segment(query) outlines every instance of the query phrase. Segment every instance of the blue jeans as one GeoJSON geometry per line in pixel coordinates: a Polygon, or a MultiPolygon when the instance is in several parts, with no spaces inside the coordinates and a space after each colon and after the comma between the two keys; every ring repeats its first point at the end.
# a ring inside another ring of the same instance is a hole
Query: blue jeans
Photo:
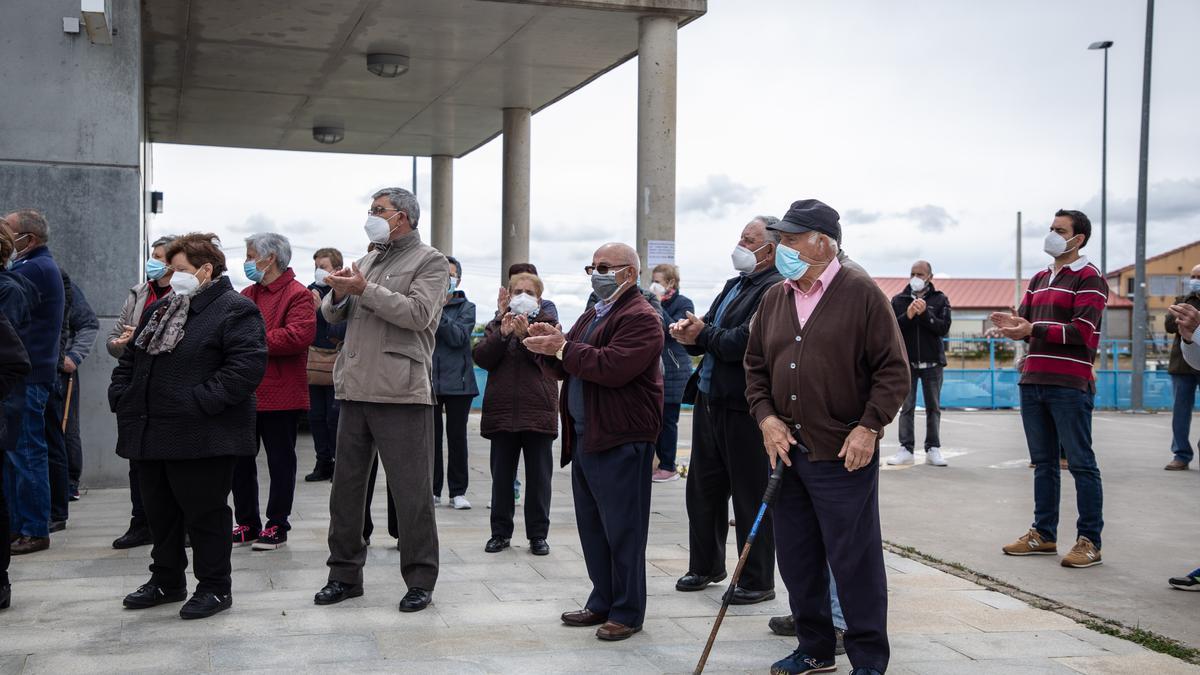
{"type": "Polygon", "coordinates": [[[1172,423],[1173,439],[1171,448],[1175,459],[1185,463],[1190,463],[1194,456],[1193,450],[1189,440],[1191,422],[1197,388],[1200,384],[1200,374],[1176,375],[1171,375],[1174,394],[1174,402],[1172,423]]]}
{"type": "Polygon", "coordinates": [[[681,404],[666,403],[663,407],[663,425],[656,443],[656,453],[659,460],[659,470],[676,471],[676,456],[678,437],[678,425],[681,409],[681,404]]]}
{"type": "Polygon", "coordinates": [[[40,383],[17,386],[3,404],[8,430],[4,444],[5,454],[4,488],[10,511],[10,523],[13,534],[44,538],[49,536],[50,503],[48,449],[46,442],[44,413],[49,394],[49,383],[40,383]]]}
{"type": "Polygon", "coordinates": [[[1086,537],[1099,548],[1101,544],[1103,497],[1101,477],[1092,446],[1091,428],[1094,396],[1090,393],[1068,387],[1041,385],[1021,385],[1021,414],[1034,471],[1034,528],[1048,540],[1057,541],[1060,492],[1060,446],[1065,452],[1076,488],[1078,517],[1077,536],[1086,537]]]}

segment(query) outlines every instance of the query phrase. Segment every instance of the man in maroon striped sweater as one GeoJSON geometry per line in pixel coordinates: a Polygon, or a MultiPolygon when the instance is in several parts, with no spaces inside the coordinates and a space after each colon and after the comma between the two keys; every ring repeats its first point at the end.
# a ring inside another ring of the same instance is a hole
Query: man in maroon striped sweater
{"type": "Polygon", "coordinates": [[[1101,320],[1108,296],[1108,287],[1099,270],[1079,253],[1091,237],[1091,222],[1081,211],[1058,210],[1045,239],[1044,251],[1054,259],[1051,266],[1033,276],[1017,314],[995,313],[990,318],[1002,334],[1011,339],[1028,341],[1028,355],[1021,366],[1021,413],[1034,470],[1034,523],[1027,533],[1002,550],[1010,556],[1056,555],[1060,489],[1059,447],[1064,448],[1077,493],[1077,542],[1061,562],[1064,567],[1083,568],[1100,564],[1103,496],[1100,472],[1092,446],[1091,425],[1095,391],[1093,365],[1098,348],[1101,320]]]}

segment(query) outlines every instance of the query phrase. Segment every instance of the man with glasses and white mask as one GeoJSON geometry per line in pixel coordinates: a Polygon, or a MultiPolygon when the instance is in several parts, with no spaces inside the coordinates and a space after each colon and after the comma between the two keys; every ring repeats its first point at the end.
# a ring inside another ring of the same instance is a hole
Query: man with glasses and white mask
{"type": "MultiPolygon", "coordinates": [[[[779,221],[775,217],[757,216],[744,227],[731,258],[738,275],[728,280],[703,320],[690,313],[670,327],[671,336],[686,348],[690,355],[704,357],[685,389],[684,403],[694,403],[692,453],[686,488],[686,503],[689,520],[690,558],[688,572],[676,582],[677,591],[699,591],[726,578],[726,543],[729,526],[728,502],[732,496],[738,550],[744,547],[764,492],[770,472],[762,438],[746,400],[746,381],[743,362],[751,321],[766,290],[783,279],[773,264],[780,234],[767,228],[779,221]]],[[[774,599],[775,549],[769,514],[764,520],[739,582],[730,604],[753,604],[774,599]]]]}
{"type": "Polygon", "coordinates": [[[943,370],[946,364],[943,340],[949,332],[951,324],[951,307],[946,295],[934,287],[932,269],[929,261],[919,260],[912,265],[909,284],[904,290],[892,298],[891,302],[905,345],[911,372],[911,386],[900,415],[899,432],[900,449],[886,462],[890,465],[910,465],[914,463],[915,432],[914,423],[918,380],[923,389],[926,425],[924,444],[926,464],[939,467],[948,466],[940,451],[940,395],[943,379],[943,370]]]}
{"type": "Polygon", "coordinates": [[[449,277],[447,260],[440,252],[422,242],[417,228],[421,209],[413,193],[400,188],[386,188],[375,193],[364,229],[371,245],[365,258],[324,278],[333,290],[322,300],[321,311],[331,324],[348,322],[345,341],[333,369],[335,393],[341,405],[330,507],[328,583],[313,599],[317,605],[328,605],[363,595],[363,572],[368,546],[363,534],[367,485],[377,448],[396,505],[402,576],[409,590],[398,606],[401,612],[421,611],[429,605],[438,575],[439,549],[432,494],[433,404],[431,370],[436,331],[446,298],[449,277]]]}

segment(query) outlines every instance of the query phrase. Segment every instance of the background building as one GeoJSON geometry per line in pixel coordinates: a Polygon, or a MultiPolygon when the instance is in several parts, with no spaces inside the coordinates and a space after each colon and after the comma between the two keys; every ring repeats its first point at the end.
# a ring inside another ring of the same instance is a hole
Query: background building
{"type": "MultiPolygon", "coordinates": [[[[1193,242],[1151,257],[1146,260],[1148,335],[1160,338],[1166,333],[1164,321],[1167,309],[1183,291],[1189,278],[1191,269],[1200,262],[1200,239],[1193,242]]],[[[1108,282],[1111,289],[1131,302],[1134,294],[1135,272],[1133,264],[1109,271],[1108,282]]]]}

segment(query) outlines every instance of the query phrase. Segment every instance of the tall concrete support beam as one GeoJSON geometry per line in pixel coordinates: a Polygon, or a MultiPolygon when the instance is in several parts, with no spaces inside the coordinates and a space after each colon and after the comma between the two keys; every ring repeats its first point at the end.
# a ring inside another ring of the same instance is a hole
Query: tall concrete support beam
{"type": "Polygon", "coordinates": [[[453,158],[449,156],[435,155],[432,159],[431,193],[432,209],[432,222],[431,245],[447,256],[453,255],[453,158]]]}
{"type": "Polygon", "coordinates": [[[636,220],[638,252],[643,264],[642,274],[643,286],[649,283],[651,275],[648,256],[651,241],[675,242],[676,170],[676,127],[677,43],[678,19],[671,16],[647,16],[640,19],[638,65],[637,214],[636,220]]]}
{"type": "Polygon", "coordinates": [[[40,0],[36,2],[0,2],[0,23],[9,28],[0,44],[0,90],[5,94],[0,119],[0,213],[27,207],[44,212],[50,225],[49,247],[60,266],[83,292],[100,321],[100,332],[92,352],[79,367],[77,387],[81,405],[70,412],[80,420],[83,456],[82,484],[93,488],[127,484],[127,462],[115,455],[116,425],[107,403],[107,389],[115,362],[105,349],[105,338],[116,320],[130,287],[142,279],[144,166],[148,159],[143,126],[141,1],[112,2],[112,44],[92,44],[85,32],[65,32],[64,17],[79,17],[79,0],[40,0]]]}
{"type": "Polygon", "coordinates": [[[531,111],[526,108],[504,108],[503,113],[502,221],[500,284],[507,287],[507,270],[512,263],[529,262],[530,184],[530,129],[531,111]]]}

